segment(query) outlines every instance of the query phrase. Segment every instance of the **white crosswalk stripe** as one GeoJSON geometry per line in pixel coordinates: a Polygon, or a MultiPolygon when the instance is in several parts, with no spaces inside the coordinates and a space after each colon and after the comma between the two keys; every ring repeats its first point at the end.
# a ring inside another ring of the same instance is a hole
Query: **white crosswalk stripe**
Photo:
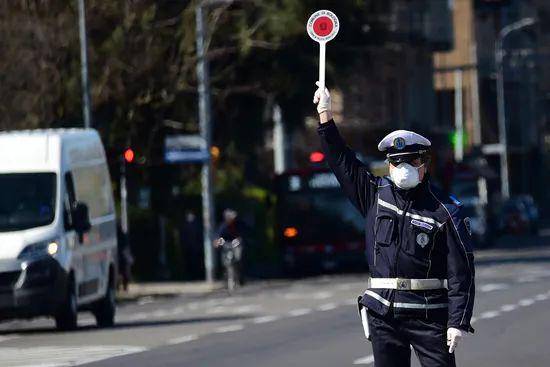
{"type": "Polygon", "coordinates": [[[142,352],[146,350],[146,348],[134,346],[77,346],[73,347],[61,346],[49,346],[47,347],[17,348],[0,348],[0,354],[1,358],[0,365],[14,367],[53,367],[76,366],[119,356],[142,352]]]}

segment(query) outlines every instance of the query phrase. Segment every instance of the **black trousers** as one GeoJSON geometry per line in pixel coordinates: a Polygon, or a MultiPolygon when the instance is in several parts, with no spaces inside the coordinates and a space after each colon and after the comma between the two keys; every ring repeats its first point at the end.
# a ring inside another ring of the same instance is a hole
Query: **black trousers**
{"type": "Polygon", "coordinates": [[[381,316],[369,310],[368,315],[369,330],[374,354],[375,367],[409,367],[411,363],[411,346],[413,347],[422,366],[427,367],[456,367],[454,354],[449,354],[446,342],[447,325],[444,319],[434,321],[414,318],[395,318],[391,309],[387,316],[381,316]]]}

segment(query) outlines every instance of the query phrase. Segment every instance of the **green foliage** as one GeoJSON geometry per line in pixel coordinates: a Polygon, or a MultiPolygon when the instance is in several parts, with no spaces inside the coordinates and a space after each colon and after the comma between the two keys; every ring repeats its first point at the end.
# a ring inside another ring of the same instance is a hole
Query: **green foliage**
{"type": "MultiPolygon", "coordinates": [[[[183,122],[186,132],[197,132],[196,94],[195,1],[116,1],[86,0],[89,65],[94,126],[100,130],[111,154],[115,154],[131,142],[149,164],[160,162],[162,138],[166,131],[163,122],[167,119],[183,122]]],[[[224,148],[234,144],[236,156],[256,158],[263,145],[264,131],[271,126],[269,109],[275,100],[282,104],[287,122],[292,126],[301,126],[305,116],[313,110],[310,100],[316,75],[317,46],[306,36],[304,25],[310,13],[317,8],[330,7],[340,15],[343,24],[355,24],[365,6],[362,1],[329,2],[290,0],[267,0],[263,1],[236,1],[229,5],[210,6],[206,9],[208,34],[207,42],[211,76],[214,138],[217,145],[224,148]]],[[[5,129],[59,126],[79,126],[81,119],[80,63],[76,1],[56,0],[33,0],[22,2],[6,2],[0,5],[0,29],[3,35],[0,45],[0,111],[3,117],[0,128],[5,129]]],[[[329,61],[345,64],[329,54],[329,61]]],[[[343,38],[350,32],[342,26],[343,38]]],[[[334,72],[329,63],[329,74],[334,72]]]]}

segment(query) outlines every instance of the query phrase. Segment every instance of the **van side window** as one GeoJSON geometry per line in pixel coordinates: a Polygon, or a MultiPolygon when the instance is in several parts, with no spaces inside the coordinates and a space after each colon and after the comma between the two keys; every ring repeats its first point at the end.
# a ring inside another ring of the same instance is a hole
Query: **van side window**
{"type": "Polygon", "coordinates": [[[72,220],[71,209],[74,208],[76,201],[73,178],[71,172],[67,172],[64,177],[65,185],[65,192],[63,200],[64,202],[64,224],[65,230],[71,229],[73,224],[72,220]]]}

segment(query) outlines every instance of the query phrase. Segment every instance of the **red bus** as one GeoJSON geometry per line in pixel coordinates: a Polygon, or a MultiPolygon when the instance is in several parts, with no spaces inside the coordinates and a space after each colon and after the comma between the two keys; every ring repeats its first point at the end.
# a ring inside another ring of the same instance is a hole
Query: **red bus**
{"type": "Polygon", "coordinates": [[[276,185],[277,199],[275,237],[282,252],[285,270],[290,274],[309,273],[313,271],[352,270],[366,271],[365,245],[364,234],[364,220],[359,212],[344,195],[334,174],[326,166],[301,170],[289,171],[276,177],[276,185]]]}

